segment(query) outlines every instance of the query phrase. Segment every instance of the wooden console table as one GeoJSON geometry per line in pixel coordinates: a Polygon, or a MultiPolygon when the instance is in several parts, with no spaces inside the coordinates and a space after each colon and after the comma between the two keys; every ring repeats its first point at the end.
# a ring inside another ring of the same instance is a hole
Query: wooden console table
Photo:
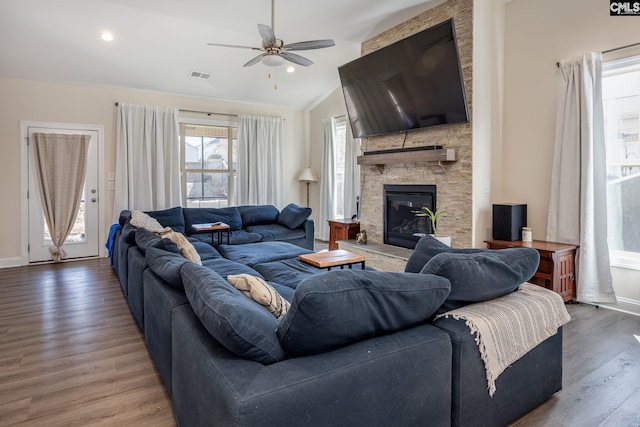
{"type": "Polygon", "coordinates": [[[337,250],[338,246],[337,241],[340,240],[356,239],[356,234],[360,232],[360,224],[358,220],[344,219],[335,219],[333,220],[328,220],[329,228],[330,228],[328,250],[337,250]]]}
{"type": "Polygon", "coordinates": [[[558,243],[535,240],[531,242],[513,241],[491,240],[484,241],[489,249],[501,249],[519,247],[530,247],[536,249],[540,254],[540,262],[536,274],[528,281],[551,290],[561,295],[564,301],[574,301],[576,297],[575,264],[575,254],[578,246],[573,245],[558,243]]]}

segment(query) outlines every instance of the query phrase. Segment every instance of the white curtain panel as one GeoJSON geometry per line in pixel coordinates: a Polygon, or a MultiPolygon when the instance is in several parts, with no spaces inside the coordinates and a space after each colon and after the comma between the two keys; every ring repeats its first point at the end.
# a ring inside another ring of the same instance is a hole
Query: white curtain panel
{"type": "Polygon", "coordinates": [[[334,142],[335,138],[334,133],[334,118],[323,120],[324,140],[322,162],[322,168],[320,180],[320,202],[319,223],[317,227],[318,231],[318,238],[324,241],[329,241],[329,226],[327,221],[334,218],[335,212],[335,179],[334,142]]]}
{"type": "Polygon", "coordinates": [[[576,262],[577,278],[577,299],[584,302],[599,303],[615,303],[616,299],[613,291],[607,240],[607,213],[601,202],[606,200],[606,160],[602,90],[602,55],[598,53],[589,53],[580,58],[559,61],[559,93],[556,124],[556,134],[552,175],[552,181],[546,240],[579,245],[576,262]]]}
{"type": "Polygon", "coordinates": [[[42,197],[42,204],[45,218],[53,244],[49,248],[52,260],[57,262],[67,257],[62,246],[74,226],[82,198],[87,164],[87,155],[90,137],[86,135],[74,135],[39,133],[34,133],[34,158],[38,183],[42,197]]]}
{"type": "Polygon", "coordinates": [[[178,110],[174,108],[165,108],[119,103],[117,114],[117,135],[115,188],[113,218],[116,222],[122,209],[151,210],[165,209],[181,205],[180,160],[180,144],[178,118],[178,110]]]}
{"type": "Polygon", "coordinates": [[[239,116],[238,137],[237,192],[239,205],[272,204],[279,208],[284,207],[284,158],[283,119],[274,117],[257,117],[243,115],[239,116]]]}
{"type": "Polygon", "coordinates": [[[360,167],[357,163],[357,156],[360,155],[360,139],[353,139],[351,128],[347,124],[346,137],[345,162],[344,193],[344,215],[347,219],[358,213],[356,200],[360,195],[360,167]]]}

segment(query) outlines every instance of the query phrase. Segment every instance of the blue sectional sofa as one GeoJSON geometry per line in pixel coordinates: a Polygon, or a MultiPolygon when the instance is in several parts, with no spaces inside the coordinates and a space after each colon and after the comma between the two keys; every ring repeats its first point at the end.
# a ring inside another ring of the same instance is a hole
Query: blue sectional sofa
{"type": "MultiPolygon", "coordinates": [[[[532,275],[537,265],[536,251],[459,251],[443,248],[434,239],[425,238],[418,244],[404,274],[354,269],[327,272],[299,261],[298,256],[312,249],[280,240],[213,245],[189,236],[201,259],[201,265],[186,260],[174,243],[141,228],[131,227],[125,218],[113,252],[122,255],[128,245],[127,259],[114,260],[115,271],[128,263],[128,302],[144,333],[146,346],[171,396],[176,420],[179,426],[271,426],[275,425],[342,426],[426,425],[433,426],[500,426],[515,421],[562,388],[562,328],[514,363],[496,380],[496,395],[489,397],[485,369],[475,340],[464,320],[442,318],[434,321],[434,314],[471,303],[485,301],[512,291],[532,275]],[[228,275],[247,274],[265,281],[291,304],[289,310],[280,320],[229,283],[228,275]],[[491,276],[500,285],[466,289],[458,263],[470,263],[471,275],[484,280],[491,276]],[[448,277],[447,268],[455,270],[448,277]]],[[[150,213],[163,225],[170,224],[161,213],[150,213]]]]}

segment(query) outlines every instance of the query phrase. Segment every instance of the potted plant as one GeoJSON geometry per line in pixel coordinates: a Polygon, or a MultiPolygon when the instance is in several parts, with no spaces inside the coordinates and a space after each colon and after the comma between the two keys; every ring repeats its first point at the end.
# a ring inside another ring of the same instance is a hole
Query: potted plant
{"type": "Polygon", "coordinates": [[[431,229],[433,233],[431,235],[435,238],[448,246],[451,246],[451,236],[438,236],[436,225],[437,218],[445,217],[447,215],[445,211],[441,211],[437,210],[434,211],[427,207],[423,207],[418,211],[412,211],[418,217],[428,217],[431,222],[431,229]]]}

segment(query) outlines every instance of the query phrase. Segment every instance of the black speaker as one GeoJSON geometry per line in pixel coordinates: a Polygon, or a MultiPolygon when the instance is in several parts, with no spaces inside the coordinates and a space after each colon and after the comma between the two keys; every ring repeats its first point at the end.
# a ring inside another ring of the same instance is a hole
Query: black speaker
{"type": "Polygon", "coordinates": [[[493,238],[496,240],[517,241],[522,239],[522,227],[527,225],[527,204],[493,204],[493,238]]]}

